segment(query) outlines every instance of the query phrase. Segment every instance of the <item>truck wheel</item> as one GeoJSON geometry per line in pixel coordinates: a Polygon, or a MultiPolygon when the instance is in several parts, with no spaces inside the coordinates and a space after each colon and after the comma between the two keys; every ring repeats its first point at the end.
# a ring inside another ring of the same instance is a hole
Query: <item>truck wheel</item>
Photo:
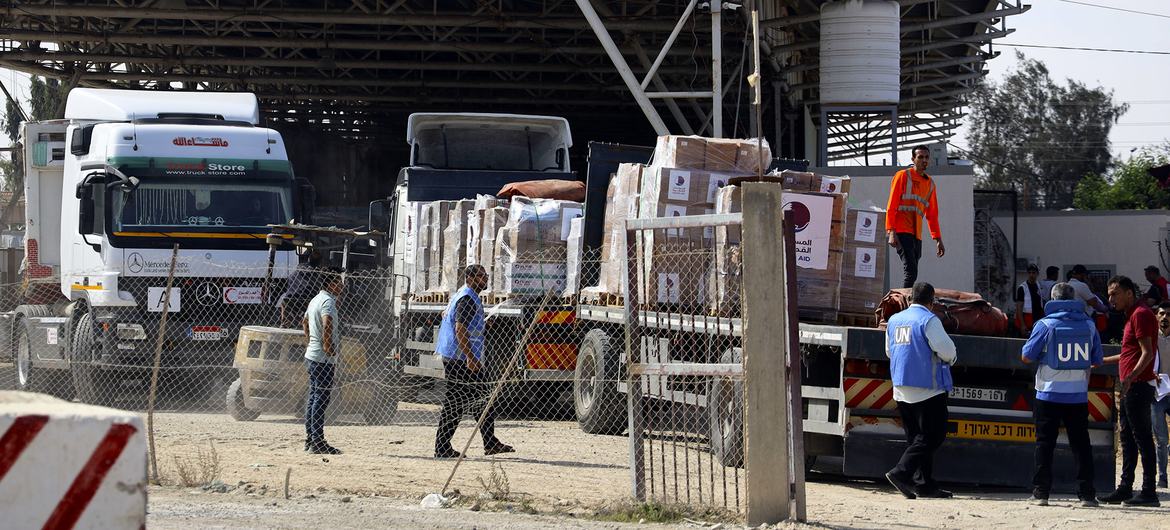
{"type": "MultiPolygon", "coordinates": [[[[707,406],[711,452],[723,465],[731,467],[742,467],[744,463],[743,400],[743,381],[724,378],[716,378],[709,383],[707,398],[707,406]]],[[[719,362],[725,364],[742,362],[742,349],[733,347],[722,354],[719,362]]]]}
{"type": "MultiPolygon", "coordinates": [[[[32,348],[29,333],[29,324],[26,318],[20,318],[14,326],[14,355],[15,378],[18,390],[30,392],[45,393],[66,400],[73,400],[72,389],[59,372],[35,367],[32,361],[32,348]]],[[[42,316],[37,313],[29,316],[42,316]]]]}
{"type": "Polygon", "coordinates": [[[115,379],[108,369],[101,368],[97,363],[100,355],[96,341],[92,313],[85,313],[78,320],[75,326],[69,365],[74,389],[79,399],[83,402],[98,405],[108,405],[114,401],[115,387],[115,379]]]}
{"type": "Polygon", "coordinates": [[[260,411],[248,409],[245,404],[242,388],[242,380],[237,377],[228,387],[226,395],[226,408],[229,415],[234,419],[238,421],[254,421],[261,415],[260,411]]]}
{"type": "Polygon", "coordinates": [[[573,401],[578,423],[583,432],[594,434],[621,434],[627,427],[628,417],[626,408],[617,390],[615,370],[607,369],[614,362],[610,359],[609,338],[605,331],[600,329],[594,329],[586,333],[578,350],[573,385],[573,401]]]}

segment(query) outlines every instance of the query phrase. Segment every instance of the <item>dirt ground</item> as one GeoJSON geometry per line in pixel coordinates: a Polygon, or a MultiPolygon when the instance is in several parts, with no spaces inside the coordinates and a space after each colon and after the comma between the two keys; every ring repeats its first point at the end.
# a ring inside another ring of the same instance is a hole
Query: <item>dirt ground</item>
{"type": "MultiPolygon", "coordinates": [[[[303,426],[290,417],[239,423],[224,415],[165,413],[156,415],[157,442],[164,479],[175,480],[174,458],[186,459],[213,441],[222,466],[220,478],[230,492],[216,493],[197,488],[163,488],[151,491],[151,527],[174,528],[193,522],[205,527],[301,527],[299,521],[344,520],[354,528],[375,526],[413,528],[574,527],[616,528],[615,524],[589,520],[603,506],[629,498],[626,438],[583,434],[573,422],[529,421],[500,421],[499,437],[518,447],[517,454],[484,458],[477,439],[452,485],[469,497],[486,491],[479,481],[491,475],[491,462],[498,462],[507,475],[515,511],[533,511],[558,517],[468,511],[467,505],[432,512],[419,510],[419,498],[440,489],[453,463],[430,459],[434,428],[432,407],[410,404],[404,411],[413,424],[373,428],[358,424],[329,427],[326,436],[347,454],[326,457],[306,455],[302,450],[303,426]],[[291,468],[292,501],[283,500],[284,475],[291,468]]],[[[1028,506],[1023,490],[956,489],[955,500],[904,500],[887,485],[814,474],[807,487],[809,519],[813,526],[837,528],[968,528],[993,526],[1011,528],[1170,528],[1170,507],[1137,509],[1118,506],[1090,509],[1075,507],[1073,497],[1057,495],[1049,507],[1028,506]]],[[[465,420],[456,438],[464,441],[471,424],[465,420]]],[[[1170,495],[1163,494],[1163,502],[1170,503],[1170,495]]]]}

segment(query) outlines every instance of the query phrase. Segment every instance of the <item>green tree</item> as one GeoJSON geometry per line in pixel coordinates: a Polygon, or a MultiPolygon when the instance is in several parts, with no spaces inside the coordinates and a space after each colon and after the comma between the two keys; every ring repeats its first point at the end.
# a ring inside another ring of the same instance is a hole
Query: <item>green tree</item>
{"type": "Polygon", "coordinates": [[[1170,208],[1170,191],[1161,187],[1149,173],[1150,168],[1170,164],[1170,143],[1160,146],[1143,148],[1127,159],[1119,163],[1106,174],[1086,175],[1078,184],[1075,190],[1074,207],[1081,209],[1098,210],[1151,209],[1170,208]]]}
{"type": "Polygon", "coordinates": [[[1108,136],[1112,127],[1128,109],[1128,104],[1115,104],[1112,91],[1070,80],[1063,85],[1053,81],[1045,64],[1017,52],[1018,66],[1000,82],[983,81],[977,89],[971,103],[970,154],[976,165],[979,185],[993,189],[1013,189],[1020,193],[1022,207],[1029,209],[1062,209],[1073,206],[1076,186],[1087,175],[1102,175],[1108,169],[1111,159],[1108,136]]]}

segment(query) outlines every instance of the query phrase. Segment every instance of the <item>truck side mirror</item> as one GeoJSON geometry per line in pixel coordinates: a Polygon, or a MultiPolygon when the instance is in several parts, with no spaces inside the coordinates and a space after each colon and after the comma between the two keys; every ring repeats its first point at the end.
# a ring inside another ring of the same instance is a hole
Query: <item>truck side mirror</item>
{"type": "Polygon", "coordinates": [[[89,153],[94,125],[88,125],[75,130],[71,138],[70,147],[70,152],[76,156],[81,156],[89,153]]]}
{"type": "Polygon", "coordinates": [[[78,184],[76,195],[79,200],[79,221],[78,230],[81,235],[86,235],[94,233],[95,215],[95,206],[93,198],[93,189],[92,185],[86,182],[78,184]]]}
{"type": "Polygon", "coordinates": [[[297,192],[296,202],[299,209],[298,215],[298,219],[301,224],[312,224],[313,220],[313,212],[315,205],[315,188],[308,179],[300,178],[296,178],[297,192]]]}

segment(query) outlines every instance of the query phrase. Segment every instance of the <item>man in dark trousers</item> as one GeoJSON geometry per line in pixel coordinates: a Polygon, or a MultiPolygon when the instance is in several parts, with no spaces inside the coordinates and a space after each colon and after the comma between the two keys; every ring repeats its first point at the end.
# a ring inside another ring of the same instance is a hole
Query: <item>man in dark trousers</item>
{"type": "Polygon", "coordinates": [[[936,254],[940,259],[945,253],[938,217],[938,203],[935,182],[925,171],[930,162],[930,149],[925,146],[917,146],[912,151],[913,166],[896,173],[892,180],[887,206],[886,227],[888,244],[896,249],[904,268],[904,288],[911,288],[917,280],[919,259],[922,255],[922,222],[924,217],[931,236],[936,241],[936,254]]]}
{"type": "Polygon", "coordinates": [[[1084,313],[1083,302],[1077,299],[1075,289],[1067,283],[1058,283],[1051,290],[1052,300],[1045,305],[1045,316],[1037,321],[1021,353],[1021,360],[1026,364],[1037,363],[1033,412],[1036,431],[1035,466],[1032,503],[1047,507],[1052,484],[1052,469],[1053,455],[1061,424],[1065,427],[1068,442],[1077,462],[1078,497],[1085,508],[1099,506],[1095,496],[1093,459],[1088,430],[1088,386],[1091,368],[1103,364],[1103,352],[1101,341],[1093,321],[1084,313]]]}
{"type": "Polygon", "coordinates": [[[337,299],[345,288],[341,270],[333,270],[328,273],[320,291],[310,302],[302,320],[302,329],[308,341],[304,358],[308,374],[308,395],[306,399],[305,424],[306,432],[305,451],[316,454],[338,454],[342,452],[326,442],[323,429],[327,410],[330,403],[336,365],[340,351],[341,340],[337,299]]]}
{"type": "MultiPolygon", "coordinates": [[[[482,413],[493,382],[488,380],[483,364],[485,347],[484,340],[486,324],[482,303],[477,294],[486,288],[488,280],[485,268],[477,264],[465,268],[466,283],[451,299],[443,315],[436,350],[443,358],[446,389],[441,409],[435,444],[435,458],[457,458],[461,456],[450,443],[459,422],[465,413],[471,411],[477,420],[482,413]]],[[[512,447],[501,442],[494,435],[495,410],[489,409],[480,430],[486,455],[515,452],[512,447]]]]}
{"type": "Polygon", "coordinates": [[[942,323],[931,310],[935,297],[935,290],[930,283],[920,282],[913,286],[911,297],[912,305],[889,319],[886,332],[886,353],[890,360],[890,369],[894,387],[893,393],[903,424],[908,446],[897,465],[884,476],[907,498],[951,498],[951,492],[939,488],[932,478],[933,453],[945,442],[948,420],[947,397],[953,386],[950,369],[957,359],[955,345],[946,332],[942,323]]]}
{"type": "Polygon", "coordinates": [[[1114,491],[1097,499],[1102,502],[1113,504],[1122,503],[1138,506],[1160,506],[1156,491],[1156,460],[1151,421],[1151,406],[1155,399],[1153,360],[1157,354],[1158,326],[1156,318],[1140,299],[1135,283],[1127,276],[1114,276],[1107,282],[1109,303],[1128,317],[1123,331],[1120,354],[1105,358],[1105,363],[1118,363],[1118,373],[1121,384],[1121,398],[1118,405],[1120,429],[1119,436],[1122,448],[1122,468],[1120,482],[1114,491]],[[1143,470],[1143,482],[1141,492],[1134,496],[1133,487],[1139,453],[1143,470]]]}
{"type": "Polygon", "coordinates": [[[1017,324],[1023,336],[1029,335],[1035,322],[1039,321],[1045,315],[1044,302],[1045,295],[1041,291],[1041,286],[1037,279],[1039,271],[1038,266],[1033,263],[1027,266],[1028,279],[1017,287],[1014,298],[1016,310],[1017,324]]]}

